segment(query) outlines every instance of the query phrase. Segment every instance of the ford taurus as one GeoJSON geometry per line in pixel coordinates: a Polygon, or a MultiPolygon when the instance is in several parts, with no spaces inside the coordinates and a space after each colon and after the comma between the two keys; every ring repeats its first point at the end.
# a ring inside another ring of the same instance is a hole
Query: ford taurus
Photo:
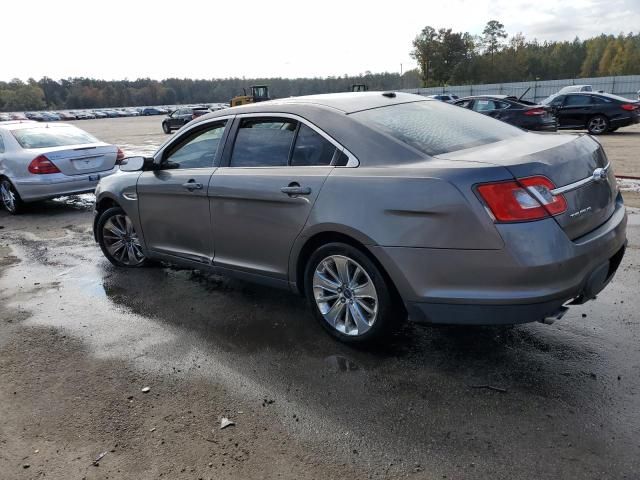
{"type": "Polygon", "coordinates": [[[611,280],[625,252],[627,217],[611,166],[600,144],[588,135],[549,135],[529,133],[478,113],[414,95],[388,91],[310,96],[259,103],[211,113],[193,121],[164,143],[152,158],[132,157],[124,160],[119,173],[101,180],[96,192],[95,236],[105,256],[118,267],[138,267],[159,260],[286,288],[307,296],[316,317],[331,334],[348,343],[379,339],[407,317],[423,322],[453,324],[515,324],[562,316],[568,303],[579,304],[594,298],[611,280]]]}

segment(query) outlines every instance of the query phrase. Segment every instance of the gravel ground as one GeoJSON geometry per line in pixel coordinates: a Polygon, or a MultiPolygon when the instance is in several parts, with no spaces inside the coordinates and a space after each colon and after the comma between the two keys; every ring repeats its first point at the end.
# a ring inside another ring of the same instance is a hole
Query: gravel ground
{"type": "MultiPolygon", "coordinates": [[[[91,238],[91,194],[38,203],[16,218],[0,212],[0,478],[260,479],[265,478],[306,479],[404,478],[427,479],[636,479],[640,468],[640,312],[637,287],[640,282],[640,210],[630,209],[629,248],[616,277],[596,301],[575,307],[555,325],[532,324],[511,328],[446,328],[409,325],[377,350],[353,349],[331,340],[314,321],[302,299],[286,292],[169,266],[125,272],[111,267],[91,238]],[[233,419],[236,425],[220,429],[222,417],[233,419]]],[[[166,138],[163,133],[140,135],[143,124],[160,132],[159,117],[81,122],[82,127],[139,154],[166,138]]]]}

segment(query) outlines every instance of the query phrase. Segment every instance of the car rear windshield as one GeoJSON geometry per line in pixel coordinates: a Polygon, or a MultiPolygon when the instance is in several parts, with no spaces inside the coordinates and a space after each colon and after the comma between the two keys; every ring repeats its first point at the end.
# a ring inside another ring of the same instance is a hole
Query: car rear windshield
{"type": "Polygon", "coordinates": [[[377,130],[381,131],[426,154],[432,156],[501,141],[524,134],[522,130],[484,115],[456,106],[436,101],[426,101],[393,105],[352,113],[353,117],[377,130]]]}
{"type": "Polygon", "coordinates": [[[12,133],[22,148],[28,149],[45,148],[86,144],[95,143],[99,142],[96,138],[84,131],[72,126],[64,126],[48,127],[42,126],[42,127],[18,129],[12,131],[12,133]]]}

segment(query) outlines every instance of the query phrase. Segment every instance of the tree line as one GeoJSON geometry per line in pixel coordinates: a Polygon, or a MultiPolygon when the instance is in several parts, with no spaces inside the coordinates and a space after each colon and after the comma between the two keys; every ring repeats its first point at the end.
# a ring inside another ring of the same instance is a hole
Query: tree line
{"type": "Polygon", "coordinates": [[[353,84],[366,84],[370,90],[384,90],[416,87],[420,82],[417,70],[411,70],[401,75],[397,73],[376,73],[366,72],[364,75],[320,78],[256,78],[252,79],[236,78],[202,80],[171,78],[159,81],[148,79],[109,81],[86,78],[75,78],[56,80],[45,77],[39,80],[31,79],[25,82],[15,79],[9,82],[0,82],[0,111],[13,111],[55,109],[77,109],[110,107],[167,105],[228,102],[234,96],[243,94],[243,88],[248,90],[251,85],[268,84],[271,97],[276,98],[321,93],[350,91],[353,84]]]}
{"type": "Polygon", "coordinates": [[[427,26],[414,38],[411,53],[419,68],[403,73],[375,73],[367,72],[362,75],[320,78],[241,78],[207,79],[170,78],[161,81],[148,79],[108,81],[88,78],[72,78],[56,80],[46,77],[24,81],[17,79],[7,82],[0,82],[0,111],[15,111],[53,109],[72,109],[227,102],[251,85],[268,84],[273,98],[322,93],[350,91],[352,84],[366,84],[370,90],[385,90],[434,86],[605,76],[640,74],[640,34],[602,35],[584,40],[540,42],[536,39],[527,40],[521,32],[509,37],[502,23],[496,20],[490,20],[480,35],[427,26]]]}
{"type": "Polygon", "coordinates": [[[474,36],[467,32],[455,32],[451,29],[436,29],[428,25],[414,38],[411,56],[417,61],[422,86],[498,83],[522,81],[640,74],[640,34],[602,35],[584,40],[576,38],[572,41],[550,41],[527,40],[521,32],[509,37],[502,23],[496,20],[490,20],[481,34],[474,36]]]}

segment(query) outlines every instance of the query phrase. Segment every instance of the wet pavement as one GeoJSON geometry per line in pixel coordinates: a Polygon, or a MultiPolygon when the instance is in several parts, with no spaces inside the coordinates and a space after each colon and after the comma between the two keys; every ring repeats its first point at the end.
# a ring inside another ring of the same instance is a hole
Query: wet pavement
{"type": "Polygon", "coordinates": [[[291,435],[330,458],[382,479],[408,475],[423,478],[640,478],[640,438],[640,212],[630,212],[629,247],[616,278],[595,302],[573,308],[555,325],[531,324],[510,328],[426,327],[409,324],[381,347],[357,350],[334,341],[315,323],[303,299],[283,291],[169,266],[124,271],[109,265],[92,239],[89,199],[74,197],[32,208],[27,217],[11,217],[0,211],[0,253],[16,256],[19,262],[0,270],[0,296],[6,308],[25,313],[24,327],[52,327],[80,340],[94,359],[119,359],[137,369],[220,385],[259,408],[268,404],[291,435]]]}

